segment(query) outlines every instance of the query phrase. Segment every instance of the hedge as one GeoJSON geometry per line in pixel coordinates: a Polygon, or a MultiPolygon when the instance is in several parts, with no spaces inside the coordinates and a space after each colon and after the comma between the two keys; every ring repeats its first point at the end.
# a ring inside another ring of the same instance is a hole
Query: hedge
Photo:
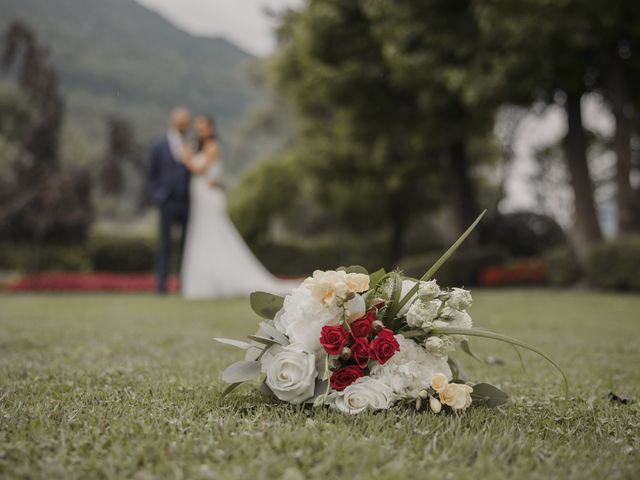
{"type": "Polygon", "coordinates": [[[597,288],[625,290],[640,290],[640,236],[630,236],[606,242],[593,248],[588,254],[586,268],[587,277],[590,285],[597,288]]]}

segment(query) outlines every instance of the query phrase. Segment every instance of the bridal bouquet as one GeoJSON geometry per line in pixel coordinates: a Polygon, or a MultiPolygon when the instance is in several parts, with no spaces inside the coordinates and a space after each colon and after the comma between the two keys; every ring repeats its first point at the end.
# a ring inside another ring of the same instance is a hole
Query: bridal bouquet
{"type": "Polygon", "coordinates": [[[341,412],[355,414],[368,410],[382,410],[400,402],[412,403],[419,410],[428,408],[434,412],[464,410],[472,405],[498,406],[506,402],[509,396],[497,388],[485,383],[473,385],[464,380],[460,366],[450,355],[458,348],[474,357],[469,345],[468,336],[487,337],[531,350],[541,355],[559,369],[556,364],[536,348],[514,339],[474,327],[468,311],[472,304],[471,292],[460,288],[444,289],[431,278],[480,221],[482,215],[421,279],[408,278],[399,272],[376,271],[370,274],[362,267],[341,268],[335,271],[316,271],[284,298],[261,292],[251,294],[251,304],[255,312],[264,319],[255,335],[249,335],[249,342],[218,338],[217,341],[246,350],[245,359],[228,366],[221,378],[231,384],[225,391],[225,395],[244,382],[261,378],[261,391],[291,404],[311,403],[315,406],[327,406],[341,412]]]}

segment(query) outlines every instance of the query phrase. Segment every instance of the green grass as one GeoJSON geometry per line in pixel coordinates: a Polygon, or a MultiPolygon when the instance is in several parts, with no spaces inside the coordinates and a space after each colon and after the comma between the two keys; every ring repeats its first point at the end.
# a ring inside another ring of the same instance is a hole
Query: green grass
{"type": "Polygon", "coordinates": [[[562,365],[571,382],[571,396],[565,400],[559,375],[544,361],[526,352],[524,372],[510,346],[474,339],[471,344],[480,356],[494,355],[504,360],[504,366],[483,365],[464,359],[470,378],[496,384],[512,395],[513,402],[497,410],[474,409],[460,415],[417,414],[401,406],[382,413],[349,417],[326,410],[312,410],[264,401],[249,387],[218,403],[220,368],[241,355],[235,350],[212,342],[214,336],[242,337],[256,328],[246,301],[188,303],[176,298],[159,299],[149,296],[71,296],[17,295],[0,297],[0,476],[6,478],[285,478],[371,479],[376,478],[577,478],[637,478],[640,473],[640,404],[622,405],[607,400],[608,391],[640,398],[640,296],[521,290],[515,291],[476,291],[472,313],[477,325],[490,328],[541,347],[562,365]]]}

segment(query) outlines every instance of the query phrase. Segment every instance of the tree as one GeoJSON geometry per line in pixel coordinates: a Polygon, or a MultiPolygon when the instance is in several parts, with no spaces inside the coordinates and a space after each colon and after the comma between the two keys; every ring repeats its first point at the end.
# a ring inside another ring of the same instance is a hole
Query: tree
{"type": "MultiPolygon", "coordinates": [[[[20,22],[14,22],[7,31],[2,65],[6,70],[19,63],[17,75],[18,85],[28,100],[33,113],[27,117],[3,118],[2,125],[13,124],[18,126],[13,134],[17,136],[20,147],[19,157],[11,167],[11,179],[0,182],[0,225],[6,236],[13,238],[26,238],[35,242],[34,269],[39,268],[41,251],[45,240],[57,238],[62,239],[80,239],[84,237],[92,219],[92,211],[90,199],[91,185],[90,177],[86,171],[74,169],[62,169],[59,159],[59,136],[63,118],[63,101],[59,88],[57,73],[48,60],[48,53],[39,43],[34,32],[26,25],[20,22]]],[[[12,116],[10,111],[4,115],[12,116]]]]}

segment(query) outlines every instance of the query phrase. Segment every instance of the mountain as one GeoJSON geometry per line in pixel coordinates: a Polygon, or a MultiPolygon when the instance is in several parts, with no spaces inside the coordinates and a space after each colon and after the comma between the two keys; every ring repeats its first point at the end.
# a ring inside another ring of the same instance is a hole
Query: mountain
{"type": "MultiPolygon", "coordinates": [[[[105,118],[113,113],[128,118],[133,124],[139,141],[145,145],[165,130],[168,113],[173,106],[184,105],[196,112],[212,114],[217,120],[222,137],[227,146],[239,141],[242,121],[253,110],[264,104],[265,94],[250,83],[248,72],[255,58],[224,39],[193,36],[177,28],[160,16],[131,0],[0,0],[0,31],[3,35],[11,20],[22,19],[35,30],[41,42],[49,46],[53,62],[60,72],[66,101],[67,121],[65,127],[63,151],[66,157],[99,155],[106,139],[105,118]]],[[[239,158],[236,166],[247,162],[239,158]]],[[[71,158],[82,164],[84,159],[71,158]]]]}

